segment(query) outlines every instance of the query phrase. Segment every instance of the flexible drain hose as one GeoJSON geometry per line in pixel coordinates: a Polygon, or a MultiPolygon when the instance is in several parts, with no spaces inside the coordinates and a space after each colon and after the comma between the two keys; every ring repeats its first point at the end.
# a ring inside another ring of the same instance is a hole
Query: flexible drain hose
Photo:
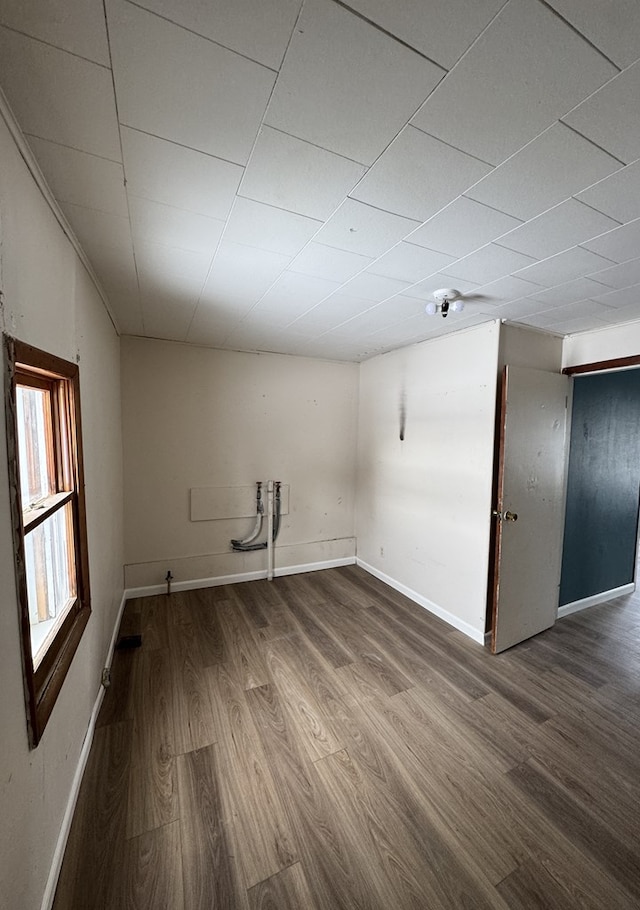
{"type": "MultiPolygon", "coordinates": [[[[274,502],[274,514],[272,538],[272,542],[275,542],[279,532],[281,521],[281,482],[274,482],[275,501],[274,502]]],[[[231,543],[233,551],[249,552],[267,548],[267,541],[256,543],[253,542],[258,535],[252,536],[243,541],[232,540],[231,543]]],[[[261,500],[259,504],[260,512],[260,531],[262,527],[262,521],[264,509],[261,500]]]]}
{"type": "Polygon", "coordinates": [[[253,531],[245,538],[241,540],[232,539],[231,542],[233,548],[243,547],[254,542],[261,534],[264,514],[264,506],[262,502],[262,481],[256,482],[256,522],[253,531]]]}

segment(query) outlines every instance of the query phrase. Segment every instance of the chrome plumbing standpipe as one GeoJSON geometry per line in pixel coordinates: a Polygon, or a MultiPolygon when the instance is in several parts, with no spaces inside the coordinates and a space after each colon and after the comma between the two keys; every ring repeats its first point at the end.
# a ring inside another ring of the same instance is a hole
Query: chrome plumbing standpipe
{"type": "Polygon", "coordinates": [[[269,480],[267,484],[267,580],[272,581],[274,576],[273,563],[273,546],[274,542],[273,538],[274,528],[274,484],[273,480],[269,480]]]}

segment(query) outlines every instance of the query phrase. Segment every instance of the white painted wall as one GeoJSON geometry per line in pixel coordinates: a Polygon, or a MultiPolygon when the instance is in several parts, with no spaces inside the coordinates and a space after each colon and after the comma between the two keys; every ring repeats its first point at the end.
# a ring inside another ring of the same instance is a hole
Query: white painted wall
{"type": "Polygon", "coordinates": [[[358,458],[357,517],[358,559],[381,575],[410,590],[449,621],[480,641],[485,629],[497,373],[500,326],[496,321],[371,359],[361,365],[358,458]],[[400,440],[401,407],[406,396],[405,441],[400,440]]]}
{"type": "Polygon", "coordinates": [[[5,422],[0,423],[0,565],[3,599],[0,615],[0,819],[0,907],[35,910],[40,907],[79,755],[100,686],[100,679],[122,595],[122,473],[118,355],[119,342],[103,304],[72,247],[30,175],[5,124],[0,117],[0,286],[4,298],[0,318],[3,331],[71,361],[79,356],[84,447],[89,550],[93,613],[38,749],[29,752],[26,728],[7,481],[5,422]]]}
{"type": "Polygon", "coordinates": [[[177,582],[266,570],[266,551],[243,554],[231,552],[230,538],[243,538],[254,526],[251,518],[190,522],[189,495],[190,488],[248,486],[259,480],[276,479],[290,485],[290,513],[283,518],[276,553],[276,569],[355,556],[354,509],[359,365],[272,354],[239,353],[136,338],[122,338],[123,427],[125,468],[125,579],[127,588],[160,584],[169,568],[177,582]]]}
{"type": "Polygon", "coordinates": [[[563,338],[534,328],[504,323],[501,327],[499,351],[499,364],[500,370],[507,364],[554,372],[558,372],[562,369],[563,338]]]}
{"type": "Polygon", "coordinates": [[[563,357],[563,367],[572,366],[631,356],[640,356],[640,320],[623,325],[609,327],[590,332],[586,332],[568,337],[564,340],[563,357]]]}

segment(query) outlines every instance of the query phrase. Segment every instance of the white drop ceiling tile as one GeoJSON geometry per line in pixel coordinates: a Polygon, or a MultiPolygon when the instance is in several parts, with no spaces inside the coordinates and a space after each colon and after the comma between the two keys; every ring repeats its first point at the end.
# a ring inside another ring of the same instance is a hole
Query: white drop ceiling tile
{"type": "Polygon", "coordinates": [[[262,316],[278,324],[286,325],[305,313],[314,306],[334,292],[340,287],[340,282],[289,271],[285,271],[265,295],[254,310],[257,319],[262,316]]]}
{"type": "Polygon", "coordinates": [[[283,302],[272,297],[270,292],[251,312],[251,317],[272,328],[283,330],[307,312],[312,305],[306,297],[299,297],[294,300],[283,302]]]}
{"type": "Polygon", "coordinates": [[[640,217],[640,158],[630,164],[578,194],[576,198],[616,220],[623,223],[633,220],[640,217]]]}
{"type": "Polygon", "coordinates": [[[359,202],[354,199],[346,199],[321,229],[315,239],[319,242],[345,250],[373,257],[378,257],[401,240],[418,226],[419,222],[402,217],[359,202]]]}
{"type": "Polygon", "coordinates": [[[143,334],[144,330],[137,277],[132,249],[128,247],[117,248],[112,246],[100,248],[95,251],[96,258],[92,258],[91,262],[100,284],[107,295],[110,309],[116,321],[120,332],[126,334],[143,334]]]}
{"type": "MultiPolygon", "coordinates": [[[[432,300],[434,291],[443,288],[449,288],[453,284],[451,276],[438,272],[432,274],[426,279],[406,288],[403,293],[408,296],[423,300],[432,300]]],[[[455,281],[455,289],[462,294],[474,294],[478,287],[478,284],[458,278],[455,281]]]]}
{"type": "Polygon", "coordinates": [[[492,243],[459,260],[452,265],[442,269],[448,276],[469,280],[479,285],[486,284],[519,270],[533,263],[534,259],[521,253],[510,250],[492,243]]]}
{"type": "Polygon", "coordinates": [[[110,309],[115,319],[120,335],[145,335],[145,330],[140,302],[138,296],[128,297],[118,294],[113,296],[108,288],[104,288],[108,295],[110,309]]]}
{"type": "Polygon", "coordinates": [[[113,248],[119,251],[124,255],[131,252],[132,246],[129,218],[67,203],[62,203],[61,208],[81,245],[89,258],[98,260],[100,252],[103,248],[113,248]]]}
{"type": "Polygon", "coordinates": [[[555,207],[520,226],[499,239],[500,245],[538,259],[545,259],[605,232],[614,229],[618,223],[574,199],[568,199],[555,207]]]}
{"type": "Polygon", "coordinates": [[[230,210],[244,170],[241,166],[126,127],[122,127],[123,156],[128,190],[131,194],[215,218],[226,218],[230,210]]]}
{"type": "Polygon", "coordinates": [[[449,254],[457,258],[462,257],[518,226],[521,220],[461,195],[406,238],[411,243],[449,254]]]}
{"type": "MultiPolygon", "coordinates": [[[[429,327],[423,335],[424,340],[435,338],[440,336],[472,327],[487,322],[495,321],[495,317],[492,313],[479,311],[471,311],[455,315],[455,323],[451,315],[444,319],[440,316],[426,317],[429,327]]],[[[412,343],[422,340],[420,336],[413,338],[412,343]]]]}
{"type": "Polygon", "coordinates": [[[291,271],[339,282],[346,282],[373,262],[370,257],[330,247],[320,243],[312,242],[293,260],[290,266],[291,271]]]}
{"type": "Polygon", "coordinates": [[[557,334],[568,335],[588,331],[592,331],[603,327],[607,324],[605,320],[594,317],[578,317],[572,319],[550,324],[550,328],[557,334]]]}
{"type": "Polygon", "coordinates": [[[545,290],[541,289],[532,295],[532,299],[538,301],[547,308],[553,306],[566,304],[589,298],[594,299],[604,291],[603,286],[587,278],[579,278],[545,290]]]}
{"type": "Polygon", "coordinates": [[[472,301],[464,304],[464,310],[460,313],[455,314],[456,320],[455,326],[457,327],[457,322],[459,318],[469,320],[471,324],[475,324],[479,321],[496,320],[500,318],[497,307],[488,299],[483,301],[472,301]]]}
{"type": "Polygon", "coordinates": [[[470,197],[523,220],[535,217],[573,194],[620,169],[620,162],[563,124],[558,122],[504,162],[467,192],[470,197]]]}
{"type": "Polygon", "coordinates": [[[356,362],[357,352],[355,345],[343,345],[333,344],[330,349],[320,334],[308,339],[305,344],[305,356],[328,360],[343,360],[356,362]]]}
{"type": "Polygon", "coordinates": [[[472,42],[504,4],[504,0],[477,0],[471,4],[463,0],[430,0],[429,4],[421,0],[394,0],[393,4],[384,0],[349,0],[349,6],[447,69],[451,68],[472,42]]]}
{"type": "Polygon", "coordinates": [[[405,242],[401,242],[396,246],[373,263],[368,270],[370,273],[413,283],[420,281],[454,262],[456,258],[405,242]]]}
{"type": "Polygon", "coordinates": [[[262,317],[258,316],[253,312],[244,319],[236,323],[231,329],[225,342],[226,346],[239,344],[252,346],[260,337],[271,337],[275,332],[283,337],[285,331],[282,325],[272,325],[262,317]]]}
{"type": "MultiPolygon", "coordinates": [[[[187,342],[220,346],[224,344],[228,336],[239,328],[245,320],[250,322],[252,305],[241,304],[236,301],[232,303],[225,298],[224,301],[212,301],[201,298],[199,302],[189,329],[187,337],[187,342]]],[[[252,332],[256,330],[254,325],[252,332]]]]}
{"type": "Polygon", "coordinates": [[[107,5],[115,81],[120,121],[126,125],[239,164],[246,163],[258,130],[275,78],[273,71],[122,0],[109,0],[107,5]]]}
{"type": "Polygon", "coordinates": [[[136,268],[132,248],[126,245],[121,248],[111,246],[97,249],[98,257],[91,259],[94,269],[102,285],[121,289],[128,296],[132,296],[138,293],[138,285],[136,268]]]}
{"type": "MultiPolygon", "coordinates": [[[[431,318],[426,326],[424,331],[415,334],[413,338],[407,339],[406,343],[411,344],[434,339],[450,333],[459,329],[459,324],[454,330],[446,321],[439,318],[431,318]]],[[[401,324],[403,327],[405,324],[401,324]]]]}
{"type": "Polygon", "coordinates": [[[469,301],[479,300],[486,305],[499,306],[529,295],[534,294],[542,289],[539,285],[515,276],[507,276],[474,289],[468,296],[469,301]]]}
{"type": "Polygon", "coordinates": [[[543,4],[529,0],[510,0],[466,54],[426,101],[412,122],[425,131],[483,160],[497,165],[616,74],[616,68],[610,63],[543,4]]]}
{"type": "Polygon", "coordinates": [[[237,308],[233,311],[228,312],[224,309],[216,306],[204,305],[202,301],[198,302],[186,339],[190,343],[214,344],[216,346],[221,346],[229,335],[241,324],[243,319],[250,313],[250,309],[237,308]]]}
{"type": "Polygon", "coordinates": [[[106,68],[0,26],[0,84],[19,123],[23,132],[117,161],[121,161],[118,127],[111,72],[106,68]]]}
{"type": "Polygon", "coordinates": [[[640,119],[637,112],[640,93],[640,61],[625,70],[589,97],[563,118],[567,124],[627,164],[637,159],[640,146],[640,119]]]}
{"type": "Polygon", "coordinates": [[[622,68],[631,64],[640,56],[640,7],[636,0],[570,0],[549,0],[549,4],[607,56],[622,68]]]}
{"type": "Polygon", "coordinates": [[[240,195],[309,217],[326,220],[351,190],[366,170],[364,166],[333,153],[276,130],[264,127],[261,131],[239,190],[240,195]]]}
{"type": "Polygon", "coordinates": [[[523,324],[542,329],[549,329],[552,324],[556,321],[552,311],[548,310],[543,312],[521,317],[519,321],[523,324]]]}
{"type": "Polygon", "coordinates": [[[416,342],[430,336],[435,329],[436,324],[434,319],[425,318],[424,310],[421,312],[390,327],[380,329],[368,336],[367,341],[371,344],[383,341],[392,346],[416,342]]]}
{"type": "Polygon", "coordinates": [[[136,277],[134,272],[133,280],[125,275],[118,276],[112,272],[107,276],[100,272],[98,278],[108,298],[110,308],[117,322],[119,331],[124,334],[144,334],[144,328],[140,298],[136,277]]]}
{"type": "Polygon", "coordinates": [[[374,305],[371,301],[349,295],[339,291],[309,310],[295,321],[292,326],[295,330],[316,335],[329,330],[358,315],[371,310],[374,305]]]}
{"type": "Polygon", "coordinates": [[[411,126],[407,125],[366,174],[351,194],[352,198],[421,222],[431,217],[454,198],[474,184],[491,170],[490,166],[460,151],[449,146],[411,126]]]}
{"type": "Polygon", "coordinates": [[[640,320],[640,303],[628,307],[617,309],[611,309],[607,311],[606,315],[601,318],[609,325],[624,324],[640,320]]]}
{"type": "Polygon", "coordinates": [[[352,341],[361,344],[365,344],[367,337],[370,334],[371,320],[370,312],[356,317],[330,330],[323,335],[324,339],[329,339],[341,341],[352,341]]]}
{"type": "MultiPolygon", "coordinates": [[[[236,351],[244,351],[248,350],[255,351],[260,349],[256,343],[258,332],[256,328],[245,328],[243,323],[229,328],[225,327],[221,327],[220,332],[223,336],[223,342],[217,341],[214,346],[236,351]]],[[[192,341],[191,330],[187,340],[192,341]]],[[[201,331],[208,331],[204,327],[201,331]]],[[[197,317],[197,312],[194,321],[194,323],[197,317]]]]}
{"type": "Polygon", "coordinates": [[[0,6],[0,23],[32,37],[107,67],[110,66],[109,53],[103,6],[101,0],[12,0],[4,0],[0,6]]]}
{"type": "Polygon", "coordinates": [[[119,163],[46,140],[30,136],[28,140],[48,184],[58,202],[82,206],[124,217],[128,217],[127,201],[125,192],[123,166],[119,163]]]}
{"type": "Polygon", "coordinates": [[[232,242],[225,238],[220,245],[204,288],[202,296],[203,300],[210,303],[215,303],[218,307],[227,305],[233,308],[244,306],[248,308],[258,301],[290,263],[291,257],[273,252],[256,249],[232,242]]]}
{"type": "Polygon", "coordinates": [[[596,282],[611,288],[622,289],[638,283],[640,283],[640,257],[636,259],[595,272],[589,276],[596,282]]]}
{"type": "MultiPolygon", "coordinates": [[[[420,302],[414,298],[401,297],[379,304],[331,330],[329,334],[333,337],[368,340],[374,335],[380,336],[391,328],[417,315],[425,319],[424,308],[420,302]]],[[[379,341],[387,342],[389,338],[385,334],[379,341]]]]}
{"type": "Polygon", "coordinates": [[[527,267],[518,272],[519,277],[547,287],[551,287],[580,278],[586,274],[608,267],[608,260],[580,247],[575,247],[527,267]]]}
{"type": "Polygon", "coordinates": [[[637,305],[640,305],[640,284],[636,284],[620,290],[610,291],[604,294],[594,295],[592,299],[609,308],[619,309],[637,305]]]}
{"type": "Polygon", "coordinates": [[[397,133],[442,77],[443,70],[344,8],[327,0],[307,0],[285,57],[266,117],[266,123],[363,164],[371,164],[397,133]]]}
{"type": "Polygon", "coordinates": [[[171,247],[202,253],[208,253],[211,260],[221,236],[224,225],[223,221],[138,197],[129,194],[132,235],[135,243],[138,239],[171,247]]]}
{"type": "Polygon", "coordinates": [[[583,243],[584,247],[614,262],[620,263],[636,257],[640,251],[640,218],[583,243]]]}
{"type": "Polygon", "coordinates": [[[366,329],[361,317],[357,317],[333,328],[322,334],[322,338],[327,342],[336,342],[344,344],[350,342],[356,343],[362,345],[364,341],[366,329]]]}
{"type": "Polygon", "coordinates": [[[373,274],[367,271],[358,275],[347,283],[343,289],[345,294],[365,299],[371,302],[380,302],[388,298],[401,293],[408,287],[409,282],[373,274]]]}
{"type": "Polygon", "coordinates": [[[495,310],[495,317],[499,319],[516,320],[523,317],[541,313],[549,309],[549,305],[540,303],[534,298],[521,298],[499,306],[495,310]]]}
{"type": "Polygon", "coordinates": [[[387,329],[415,316],[425,316],[423,303],[415,298],[398,295],[397,297],[379,304],[367,314],[368,318],[366,322],[366,335],[368,335],[387,329]]]}
{"type": "Polygon", "coordinates": [[[139,279],[139,284],[143,301],[147,301],[146,306],[152,305],[154,294],[163,299],[197,300],[203,287],[211,262],[211,255],[177,248],[168,249],[165,245],[136,240],[134,249],[139,279]]]}
{"type": "Polygon", "coordinates": [[[305,338],[300,339],[290,334],[289,330],[284,334],[275,332],[270,335],[260,337],[260,345],[258,350],[270,352],[287,354],[295,356],[308,356],[308,340],[305,338]]]}
{"type": "Polygon", "coordinates": [[[312,353],[310,349],[311,342],[306,338],[298,340],[295,336],[291,337],[288,330],[286,334],[278,346],[277,351],[274,347],[270,348],[276,353],[289,354],[296,357],[311,357],[318,356],[325,360],[338,360],[344,362],[355,362],[355,356],[353,350],[343,351],[329,351],[325,349],[321,354],[317,355],[312,353]]]}
{"type": "Polygon", "coordinates": [[[225,0],[181,0],[180,4],[172,0],[141,0],[138,4],[194,32],[274,69],[279,68],[301,5],[301,0],[234,0],[233,4],[225,0]]]}
{"type": "Polygon", "coordinates": [[[568,320],[582,318],[590,318],[605,319],[610,308],[603,304],[592,300],[581,301],[557,307],[553,311],[559,322],[566,323],[568,320]]]}
{"type": "Polygon", "coordinates": [[[235,327],[236,323],[228,322],[223,318],[216,318],[215,313],[204,313],[201,305],[196,309],[186,335],[185,339],[187,343],[219,348],[224,347],[227,338],[235,327]]]}
{"type": "Polygon", "coordinates": [[[153,293],[150,297],[142,296],[142,309],[146,335],[155,338],[181,341],[186,340],[188,330],[196,308],[196,299],[181,295],[153,293]]]}
{"type": "MultiPolygon", "coordinates": [[[[460,329],[459,325],[454,328],[449,327],[446,322],[440,319],[431,319],[428,326],[422,330],[424,331],[407,333],[404,343],[406,345],[410,345],[435,339],[460,329]]],[[[408,329],[407,323],[401,323],[400,329],[408,329]]]]}
{"type": "Polygon", "coordinates": [[[260,351],[295,354],[305,356],[309,344],[308,340],[278,326],[274,327],[261,324],[243,324],[232,330],[225,341],[224,347],[231,350],[260,351]]]}
{"type": "Polygon", "coordinates": [[[322,225],[321,221],[241,197],[238,197],[236,201],[225,232],[225,239],[252,247],[263,249],[294,257],[314,236],[322,225]]]}

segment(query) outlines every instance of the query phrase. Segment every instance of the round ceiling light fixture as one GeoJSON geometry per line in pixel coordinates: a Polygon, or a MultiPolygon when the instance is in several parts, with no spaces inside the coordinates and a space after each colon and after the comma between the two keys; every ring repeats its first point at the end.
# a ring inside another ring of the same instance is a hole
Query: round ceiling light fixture
{"type": "Polygon", "coordinates": [[[445,318],[449,312],[462,312],[464,309],[464,304],[461,298],[461,294],[457,289],[443,288],[433,292],[434,301],[428,302],[425,308],[426,315],[435,315],[439,312],[445,318]]]}

